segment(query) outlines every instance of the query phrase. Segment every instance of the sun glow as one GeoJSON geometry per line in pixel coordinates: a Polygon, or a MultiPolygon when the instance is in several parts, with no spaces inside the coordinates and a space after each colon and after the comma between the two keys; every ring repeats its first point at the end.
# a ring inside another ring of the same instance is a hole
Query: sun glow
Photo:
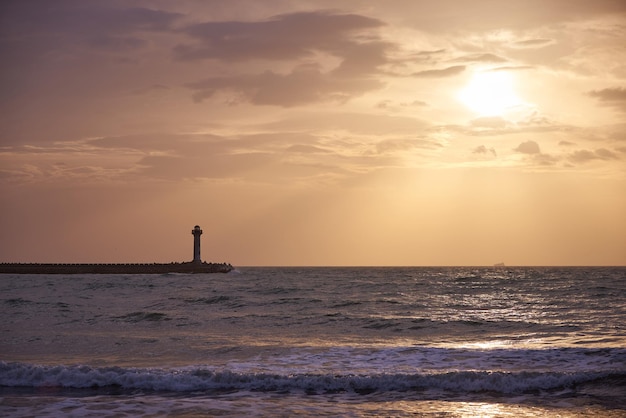
{"type": "Polygon", "coordinates": [[[522,100],[517,95],[514,88],[514,79],[510,73],[503,71],[476,72],[467,85],[458,95],[458,99],[470,109],[481,116],[499,116],[514,109],[522,104],[522,100]]]}

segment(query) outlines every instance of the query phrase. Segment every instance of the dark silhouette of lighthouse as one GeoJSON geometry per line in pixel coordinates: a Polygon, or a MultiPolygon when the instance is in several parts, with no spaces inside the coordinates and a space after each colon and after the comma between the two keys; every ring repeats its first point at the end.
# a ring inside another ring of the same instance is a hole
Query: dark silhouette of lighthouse
{"type": "Polygon", "coordinates": [[[202,234],[202,230],[201,230],[200,226],[196,225],[192,231],[193,232],[191,232],[194,237],[194,246],[193,259],[193,263],[198,263],[199,265],[202,261],[201,262],[200,243],[200,238],[202,234]]]}

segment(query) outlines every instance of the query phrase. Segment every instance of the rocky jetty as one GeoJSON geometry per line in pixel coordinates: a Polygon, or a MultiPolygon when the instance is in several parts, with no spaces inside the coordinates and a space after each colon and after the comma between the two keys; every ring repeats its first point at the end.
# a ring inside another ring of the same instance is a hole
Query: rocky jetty
{"type": "Polygon", "coordinates": [[[201,261],[200,244],[200,239],[203,232],[199,225],[195,225],[191,232],[194,238],[193,243],[193,261],[189,262],[156,263],[104,264],[52,263],[0,263],[0,274],[123,274],[153,274],[176,273],[227,273],[233,270],[232,265],[227,263],[209,263],[201,261]]]}
{"type": "Polygon", "coordinates": [[[29,263],[0,263],[0,273],[9,274],[153,274],[176,273],[227,273],[233,270],[233,266],[227,263],[185,262],[179,263],[174,262],[170,263],[153,263],[109,264],[85,264],[29,263]]]}

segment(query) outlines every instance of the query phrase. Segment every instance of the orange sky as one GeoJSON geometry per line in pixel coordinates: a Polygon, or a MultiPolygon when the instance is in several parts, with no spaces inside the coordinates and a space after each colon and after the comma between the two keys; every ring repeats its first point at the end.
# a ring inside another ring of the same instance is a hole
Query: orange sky
{"type": "Polygon", "coordinates": [[[202,259],[244,265],[490,265],[501,261],[510,265],[626,265],[626,3],[620,0],[399,1],[163,1],[13,0],[0,3],[0,194],[0,262],[163,262],[192,260],[192,226],[202,225],[202,259]]]}

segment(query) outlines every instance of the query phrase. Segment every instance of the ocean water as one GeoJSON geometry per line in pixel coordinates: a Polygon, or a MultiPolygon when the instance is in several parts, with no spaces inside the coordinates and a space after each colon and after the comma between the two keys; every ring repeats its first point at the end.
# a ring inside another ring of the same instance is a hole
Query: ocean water
{"type": "Polygon", "coordinates": [[[194,417],[201,416],[318,416],[539,417],[626,416],[626,268],[240,268],[228,274],[104,275],[0,275],[0,416],[112,416],[119,417],[152,416],[194,417]]]}

